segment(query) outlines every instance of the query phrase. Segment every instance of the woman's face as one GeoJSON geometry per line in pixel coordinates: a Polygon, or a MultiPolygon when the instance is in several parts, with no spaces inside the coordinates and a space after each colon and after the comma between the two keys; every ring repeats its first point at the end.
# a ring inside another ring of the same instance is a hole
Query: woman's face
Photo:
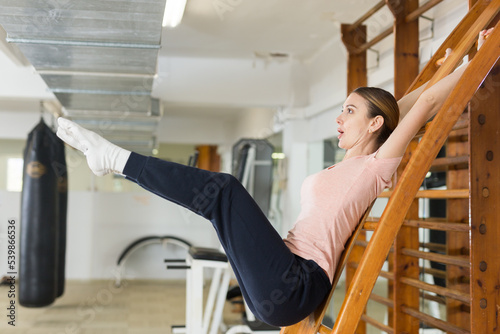
{"type": "Polygon", "coordinates": [[[339,147],[348,150],[359,144],[366,144],[374,137],[369,133],[371,120],[368,117],[368,112],[365,99],[356,93],[351,93],[345,101],[340,115],[336,119],[338,126],[338,131],[339,147]]]}

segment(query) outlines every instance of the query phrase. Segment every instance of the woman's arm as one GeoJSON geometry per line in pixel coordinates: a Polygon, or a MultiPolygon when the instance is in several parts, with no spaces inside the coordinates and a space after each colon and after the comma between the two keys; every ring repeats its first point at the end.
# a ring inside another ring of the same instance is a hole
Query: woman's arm
{"type": "MultiPolygon", "coordinates": [[[[418,98],[425,89],[426,89],[428,82],[426,82],[418,88],[409,93],[404,96],[398,101],[398,105],[400,112],[400,121],[403,119],[416,102],[418,98]]],[[[452,49],[448,48],[445,52],[444,61],[447,57],[451,55],[452,49]]]]}
{"type": "Polygon", "coordinates": [[[404,96],[398,101],[398,105],[400,113],[400,122],[406,115],[410,110],[412,107],[416,102],[418,98],[425,89],[427,86],[427,82],[426,82],[418,88],[409,93],[404,96]]]}
{"type": "MultiPolygon", "coordinates": [[[[403,117],[399,124],[384,144],[380,148],[377,154],[377,158],[386,158],[399,157],[403,155],[407,146],[424,124],[440,110],[445,100],[455,86],[467,67],[468,63],[459,68],[424,91],[418,96],[418,90],[423,91],[421,87],[413,92],[414,94],[405,101],[403,101],[403,107],[408,109],[408,104],[417,96],[416,102],[409,109],[408,114],[401,116],[403,117]]],[[[487,37],[492,31],[492,29],[481,32],[478,41],[478,49],[487,37]]]]}
{"type": "Polygon", "coordinates": [[[444,103],[446,98],[454,87],[465,70],[468,64],[465,64],[456,71],[441,80],[423,92],[409,111],[386,141],[380,148],[377,154],[377,158],[384,158],[401,157],[404,153],[408,144],[427,121],[436,114],[444,103]]]}

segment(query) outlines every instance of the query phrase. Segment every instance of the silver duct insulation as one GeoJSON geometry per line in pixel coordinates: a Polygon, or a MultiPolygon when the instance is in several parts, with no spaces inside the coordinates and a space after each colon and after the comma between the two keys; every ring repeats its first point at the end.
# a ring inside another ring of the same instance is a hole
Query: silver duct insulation
{"type": "Polygon", "coordinates": [[[115,0],[43,0],[39,1],[17,0],[0,0],[0,23],[7,33],[7,41],[16,45],[41,76],[61,104],[63,114],[87,127],[99,132],[107,138],[122,146],[149,154],[156,144],[155,134],[161,114],[159,101],[151,97],[153,81],[157,71],[157,61],[161,40],[162,24],[165,0],[139,0],[133,1],[115,0]]]}

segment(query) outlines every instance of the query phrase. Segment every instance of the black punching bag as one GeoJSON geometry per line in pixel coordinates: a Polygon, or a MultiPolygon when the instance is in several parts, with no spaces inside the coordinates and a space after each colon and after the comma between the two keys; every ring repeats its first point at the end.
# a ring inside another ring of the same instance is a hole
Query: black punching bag
{"type": "Polygon", "coordinates": [[[57,293],[57,297],[61,297],[64,292],[65,282],[65,268],[67,219],[68,187],[68,179],[65,155],[65,147],[63,141],[58,138],[52,131],[51,133],[55,138],[56,143],[55,147],[56,151],[55,159],[52,166],[57,178],[58,198],[58,244],[57,265],[58,269],[57,278],[57,285],[58,289],[57,293]]]}
{"type": "Polygon", "coordinates": [[[53,167],[57,154],[58,138],[42,120],[29,134],[24,154],[23,186],[21,204],[21,225],[19,281],[19,301],[21,305],[29,307],[42,307],[53,303],[58,293],[58,271],[59,237],[58,233],[59,211],[58,177],[53,167]]]}

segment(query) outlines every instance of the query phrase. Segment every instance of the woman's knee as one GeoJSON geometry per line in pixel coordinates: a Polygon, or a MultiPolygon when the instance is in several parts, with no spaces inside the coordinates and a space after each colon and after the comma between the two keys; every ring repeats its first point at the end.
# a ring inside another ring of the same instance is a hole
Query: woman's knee
{"type": "Polygon", "coordinates": [[[210,181],[205,183],[201,189],[195,189],[196,193],[193,202],[193,209],[203,215],[209,214],[209,213],[217,202],[222,201],[227,197],[227,193],[232,191],[234,189],[241,186],[241,184],[235,177],[230,174],[224,173],[214,173],[210,181]]]}

